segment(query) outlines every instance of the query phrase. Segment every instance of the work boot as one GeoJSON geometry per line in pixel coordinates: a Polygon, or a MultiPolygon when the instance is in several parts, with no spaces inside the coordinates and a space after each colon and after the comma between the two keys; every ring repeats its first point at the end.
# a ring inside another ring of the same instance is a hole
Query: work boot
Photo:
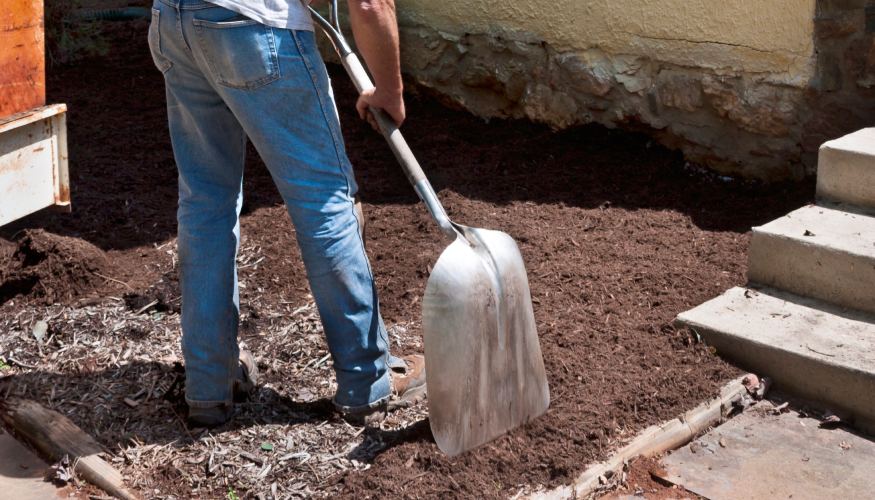
{"type": "Polygon", "coordinates": [[[410,406],[424,397],[427,389],[425,366],[425,358],[421,355],[410,355],[403,358],[395,358],[398,362],[390,365],[390,372],[392,391],[391,395],[374,406],[355,411],[342,411],[343,418],[352,424],[369,426],[377,424],[387,417],[387,413],[393,411],[410,406]]]}
{"type": "Polygon", "coordinates": [[[196,429],[203,428],[210,429],[221,426],[231,420],[233,413],[233,405],[220,404],[220,405],[205,407],[189,407],[187,424],[190,429],[196,429]]]}
{"type": "MultiPolygon", "coordinates": [[[[241,349],[239,357],[238,373],[235,379],[233,389],[233,396],[234,402],[243,402],[248,399],[252,390],[256,387],[258,374],[255,360],[252,354],[247,350],[241,349]]],[[[206,428],[210,429],[227,423],[233,417],[233,406],[221,404],[207,407],[189,407],[187,423],[190,428],[206,428]]]]}
{"type": "Polygon", "coordinates": [[[244,402],[248,400],[252,391],[255,389],[258,377],[258,371],[255,359],[249,350],[240,349],[239,360],[238,375],[235,380],[233,390],[233,397],[235,402],[244,402]]]}
{"type": "Polygon", "coordinates": [[[426,395],[426,382],[425,359],[423,355],[410,355],[402,358],[403,364],[390,366],[390,373],[393,395],[389,398],[388,409],[392,411],[401,408],[406,408],[421,400],[426,395]]]}

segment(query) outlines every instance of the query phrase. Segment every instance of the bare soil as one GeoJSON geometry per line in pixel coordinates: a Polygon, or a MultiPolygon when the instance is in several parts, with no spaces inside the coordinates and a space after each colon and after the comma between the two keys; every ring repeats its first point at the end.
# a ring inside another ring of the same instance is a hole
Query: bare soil
{"type": "MultiPolygon", "coordinates": [[[[532,123],[498,120],[488,122],[442,105],[438,99],[411,85],[408,96],[409,118],[403,129],[453,218],[465,224],[502,230],[516,238],[525,259],[553,400],[547,415],[473,452],[451,460],[439,453],[424,421],[379,436],[379,445],[358,457],[370,467],[357,467],[313,486],[340,497],[508,497],[524,488],[563,484],[643,428],[691,409],[739,372],[671,323],[677,314],[745,281],[749,229],[812,200],[812,183],[760,186],[708,174],[641,135],[591,126],[556,132],[532,123]]],[[[53,68],[48,77],[49,102],[67,102],[73,201],[72,215],[42,214],[0,229],[1,314],[19,317],[50,301],[70,307],[90,297],[119,297],[132,312],[157,300],[168,312],[178,311],[178,293],[174,287],[176,175],[166,124],[163,83],[148,54],[145,21],[108,24],[109,55],[70,66],[53,68]],[[19,287],[15,280],[26,270],[20,253],[46,239],[61,243],[45,272],[35,273],[33,286],[19,287]],[[33,244],[22,244],[21,228],[33,244]],[[96,272],[108,277],[92,280],[96,272]]],[[[383,314],[401,351],[417,350],[421,299],[428,273],[445,244],[379,136],[354,116],[354,91],[338,67],[332,73],[350,158],[355,166],[367,220],[368,249],[378,282],[383,314]]],[[[260,332],[282,321],[264,311],[285,311],[311,301],[293,230],[275,188],[254,150],[247,161],[242,248],[263,260],[247,262],[246,287],[241,290],[244,320],[240,338],[258,348],[260,332]]],[[[164,494],[187,495],[185,479],[174,473],[151,478],[164,494]]],[[[301,405],[294,415],[311,411],[317,421],[325,416],[325,405],[301,405]]],[[[224,495],[228,484],[201,484],[201,495],[224,495]]],[[[111,433],[97,436],[109,450],[118,450],[121,436],[111,433]]],[[[266,370],[266,382],[279,386],[289,383],[282,372],[266,370]]],[[[188,436],[171,414],[168,419],[181,440],[188,436]]],[[[312,360],[284,354],[286,362],[303,364],[312,360]]],[[[282,345],[268,349],[282,354],[282,345]]]]}
{"type": "Polygon", "coordinates": [[[657,478],[662,468],[659,457],[651,458],[639,457],[631,462],[624,474],[624,480],[617,490],[604,496],[602,500],[618,500],[632,498],[639,498],[649,500],[691,500],[703,498],[698,495],[687,491],[681,486],[673,485],[657,478]]]}

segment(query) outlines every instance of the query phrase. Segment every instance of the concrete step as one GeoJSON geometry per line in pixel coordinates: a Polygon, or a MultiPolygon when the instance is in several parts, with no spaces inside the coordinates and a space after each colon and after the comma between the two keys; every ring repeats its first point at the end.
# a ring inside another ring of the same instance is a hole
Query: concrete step
{"type": "Polygon", "coordinates": [[[843,202],[866,207],[875,208],[875,128],[867,128],[826,143],[820,148],[817,175],[817,195],[819,199],[837,202],[843,202]]]}
{"type": "Polygon", "coordinates": [[[841,306],[875,313],[875,217],[845,205],[809,205],[763,226],[754,228],[750,245],[748,278],[751,282],[788,291],[799,295],[816,298],[841,306]]]}
{"type": "Polygon", "coordinates": [[[858,312],[848,312],[823,302],[764,287],[759,290],[737,287],[702,305],[678,316],[677,322],[697,332],[707,344],[716,348],[717,353],[758,374],[772,377],[780,388],[820,402],[835,411],[846,411],[856,417],[858,426],[869,432],[875,431],[875,315],[858,312]]]}

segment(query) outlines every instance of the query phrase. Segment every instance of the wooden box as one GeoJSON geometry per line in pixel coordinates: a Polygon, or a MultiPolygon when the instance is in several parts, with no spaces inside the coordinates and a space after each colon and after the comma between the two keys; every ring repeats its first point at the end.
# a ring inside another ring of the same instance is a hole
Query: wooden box
{"type": "Polygon", "coordinates": [[[43,0],[0,0],[0,119],[5,117],[45,105],[45,61],[43,12],[43,0]]]}

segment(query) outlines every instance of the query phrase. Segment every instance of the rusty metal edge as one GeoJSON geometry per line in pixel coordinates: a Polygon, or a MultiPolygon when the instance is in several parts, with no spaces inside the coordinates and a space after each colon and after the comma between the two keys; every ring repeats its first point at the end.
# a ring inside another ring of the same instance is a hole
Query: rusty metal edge
{"type": "Polygon", "coordinates": [[[70,188],[69,163],[66,122],[67,104],[60,103],[40,107],[5,117],[0,120],[0,134],[41,121],[45,121],[46,136],[56,138],[52,142],[53,169],[52,170],[54,195],[53,204],[40,209],[48,209],[56,212],[67,213],[72,211],[70,188]]]}
{"type": "Polygon", "coordinates": [[[1,133],[41,120],[65,113],[68,110],[65,103],[43,106],[26,111],[14,114],[0,119],[0,133],[1,133]]]}
{"type": "Polygon", "coordinates": [[[56,168],[53,169],[54,175],[55,205],[59,211],[71,212],[70,182],[69,172],[67,142],[66,113],[67,112],[63,111],[50,118],[52,127],[56,133],[56,143],[57,149],[54,153],[56,168]]]}

